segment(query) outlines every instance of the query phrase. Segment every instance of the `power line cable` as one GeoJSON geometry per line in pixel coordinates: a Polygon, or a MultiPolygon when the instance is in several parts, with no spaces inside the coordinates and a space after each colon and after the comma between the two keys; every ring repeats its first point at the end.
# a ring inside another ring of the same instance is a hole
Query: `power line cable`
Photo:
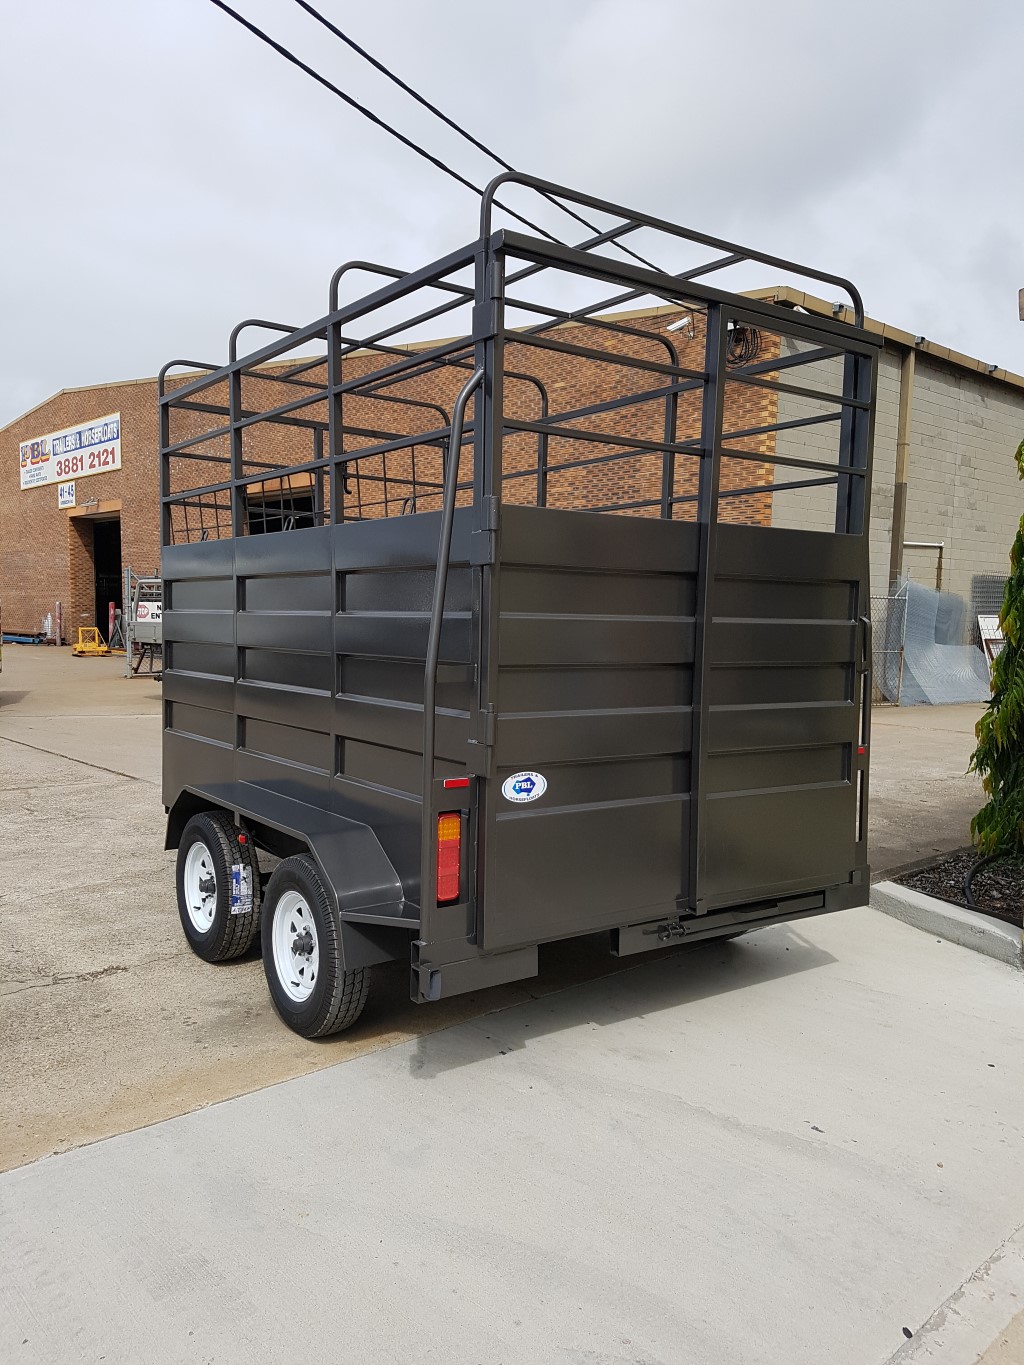
{"type": "MultiPolygon", "coordinates": [[[[332,22],[307,0],[295,0],[296,4],[325,28],[413,99],[505,170],[515,174],[517,169],[502,156],[484,143],[404,80],[332,22]]],[[[560,210],[593,232],[599,233],[600,229],[593,223],[546,191],[537,191],[546,199],[560,210]]],[[[650,269],[659,270],[656,265],[623,243],[615,242],[617,248],[650,269]]],[[[531,224],[538,231],[542,230],[531,224]]]]}
{"type": "MultiPolygon", "coordinates": [[[[401,143],[481,198],[484,190],[428,151],[332,82],[286,47],[222,0],[210,0],[214,5],[291,63],[373,123],[396,138],[401,143]]],[[[554,243],[564,245],[561,239],[515,210],[504,204],[495,197],[493,203],[528,228],[554,243]]],[[[583,217],[559,202],[552,196],[541,191],[556,206],[596,233],[599,231],[583,217]]],[[[613,238],[606,238],[621,250],[651,269],[658,271],[658,267],[613,238]]],[[[506,164],[498,157],[499,164],[506,164]]]]}
{"type": "MultiPolygon", "coordinates": [[[[480,197],[485,191],[460,173],[408,137],[328,79],[291,51],[222,0],[211,0],[212,3],[288,61],[338,97],[374,124],[390,134],[407,147],[480,197]]],[[[556,236],[496,199],[495,203],[511,216],[529,228],[555,243],[564,245],[556,236]]]]}
{"type": "Polygon", "coordinates": [[[450,117],[338,27],[306,0],[295,0],[296,4],[393,83],[478,149],[508,171],[516,170],[512,165],[450,117]]]}
{"type": "Polygon", "coordinates": [[[442,161],[420,146],[314,69],[295,54],[222,0],[211,0],[212,3],[288,61],[345,102],[366,118],[445,173],[449,175],[477,194],[483,193],[480,188],[442,161]]]}

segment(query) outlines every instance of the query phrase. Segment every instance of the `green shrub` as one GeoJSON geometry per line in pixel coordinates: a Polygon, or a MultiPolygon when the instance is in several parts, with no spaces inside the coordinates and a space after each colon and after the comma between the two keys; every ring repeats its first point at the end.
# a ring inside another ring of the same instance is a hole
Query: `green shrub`
{"type": "MultiPolygon", "coordinates": [[[[983,854],[1024,855],[1024,516],[1010,553],[1010,572],[999,617],[1005,643],[992,668],[992,697],[976,728],[977,745],[969,769],[981,773],[988,800],[971,822],[971,831],[974,842],[983,854]]],[[[1024,481],[1024,439],[1015,453],[1019,475],[1024,481]]]]}

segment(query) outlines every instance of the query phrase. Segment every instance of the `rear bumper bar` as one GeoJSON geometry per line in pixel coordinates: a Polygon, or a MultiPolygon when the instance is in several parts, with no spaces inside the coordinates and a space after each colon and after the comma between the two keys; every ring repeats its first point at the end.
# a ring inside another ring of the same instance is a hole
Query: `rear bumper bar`
{"type": "MultiPolygon", "coordinates": [[[[610,945],[613,956],[626,957],[684,942],[709,939],[867,904],[869,887],[866,879],[864,885],[839,886],[821,892],[735,908],[701,916],[673,917],[612,929],[610,945]]],[[[415,1003],[430,1003],[447,997],[536,976],[538,971],[538,950],[536,944],[501,953],[481,954],[452,961],[429,961],[420,955],[429,946],[416,940],[412,947],[411,996],[415,1003]]]]}

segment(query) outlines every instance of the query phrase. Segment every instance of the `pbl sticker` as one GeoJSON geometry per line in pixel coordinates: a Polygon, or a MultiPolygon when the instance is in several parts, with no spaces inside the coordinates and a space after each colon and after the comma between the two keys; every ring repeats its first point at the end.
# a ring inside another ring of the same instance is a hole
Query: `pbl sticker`
{"type": "Polygon", "coordinates": [[[543,795],[547,789],[547,779],[538,772],[524,771],[512,775],[505,780],[501,788],[503,796],[508,800],[515,803],[524,803],[534,801],[543,795]]]}
{"type": "Polygon", "coordinates": [[[253,907],[252,874],[250,867],[233,863],[231,871],[231,902],[230,911],[232,915],[252,913],[253,907]]]}

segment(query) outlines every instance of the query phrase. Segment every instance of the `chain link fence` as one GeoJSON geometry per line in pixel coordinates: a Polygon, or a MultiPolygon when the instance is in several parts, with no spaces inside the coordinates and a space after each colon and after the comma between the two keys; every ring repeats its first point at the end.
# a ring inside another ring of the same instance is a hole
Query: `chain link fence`
{"type": "Polygon", "coordinates": [[[900,705],[902,688],[907,618],[907,600],[904,588],[891,595],[872,596],[870,600],[872,627],[872,704],[900,705]]]}

